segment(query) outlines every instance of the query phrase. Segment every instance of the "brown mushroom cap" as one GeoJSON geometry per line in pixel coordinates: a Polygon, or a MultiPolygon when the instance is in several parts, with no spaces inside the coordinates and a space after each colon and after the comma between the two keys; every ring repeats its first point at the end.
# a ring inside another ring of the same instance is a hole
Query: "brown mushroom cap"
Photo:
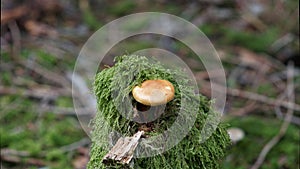
{"type": "Polygon", "coordinates": [[[133,90],[132,91],[133,96],[137,102],[150,106],[155,106],[165,104],[170,101],[174,98],[174,92],[175,94],[174,86],[169,81],[165,80],[147,80],[143,82],[141,86],[135,86],[133,90]]]}

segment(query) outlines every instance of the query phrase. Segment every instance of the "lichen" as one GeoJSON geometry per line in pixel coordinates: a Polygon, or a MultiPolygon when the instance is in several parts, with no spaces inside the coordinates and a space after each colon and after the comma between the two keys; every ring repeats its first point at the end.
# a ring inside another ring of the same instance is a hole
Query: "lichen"
{"type": "Polygon", "coordinates": [[[113,142],[110,137],[111,133],[118,132],[125,136],[132,136],[138,129],[142,125],[127,118],[133,115],[132,105],[138,104],[133,98],[131,92],[134,86],[139,85],[145,80],[156,79],[164,79],[169,81],[174,85],[175,91],[175,98],[166,105],[163,115],[151,123],[153,129],[146,134],[150,137],[158,135],[168,129],[173,125],[178,125],[175,118],[188,118],[187,114],[194,112],[197,117],[193,117],[195,122],[186,136],[175,146],[163,153],[155,156],[143,158],[135,158],[133,162],[133,168],[167,169],[168,168],[219,168],[220,159],[225,155],[225,151],[230,141],[227,133],[223,124],[219,124],[216,129],[209,138],[205,142],[201,143],[201,131],[206,119],[210,116],[218,118],[219,114],[214,111],[211,107],[211,102],[205,97],[199,94],[195,94],[194,90],[189,79],[181,69],[177,68],[168,69],[161,63],[148,57],[132,55],[126,56],[116,57],[114,66],[104,69],[96,75],[94,85],[94,90],[97,101],[98,111],[91,123],[93,127],[92,136],[92,145],[90,155],[91,156],[88,168],[92,169],[97,168],[120,168],[120,166],[106,166],[102,163],[102,159],[112,145],[108,145],[113,142]],[[190,103],[187,105],[183,105],[181,99],[185,99],[190,103]],[[176,113],[180,110],[182,114],[176,113]]]}

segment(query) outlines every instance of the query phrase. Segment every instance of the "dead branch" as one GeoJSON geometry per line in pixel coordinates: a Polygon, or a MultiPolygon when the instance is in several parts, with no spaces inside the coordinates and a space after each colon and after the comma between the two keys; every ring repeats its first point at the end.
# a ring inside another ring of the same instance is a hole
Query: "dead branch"
{"type": "Polygon", "coordinates": [[[12,51],[11,54],[12,52],[12,57],[14,57],[19,56],[21,49],[21,35],[20,30],[16,22],[17,21],[13,21],[9,23],[8,26],[11,32],[11,34],[13,41],[12,51]]]}
{"type": "Polygon", "coordinates": [[[13,9],[9,10],[5,10],[1,11],[1,25],[7,24],[8,22],[18,19],[23,16],[27,14],[28,12],[28,6],[26,5],[22,5],[20,6],[19,6],[13,9]]]}
{"type": "Polygon", "coordinates": [[[21,43],[21,38],[20,31],[16,23],[15,22],[11,22],[13,23],[9,24],[9,28],[10,28],[13,41],[12,55],[15,61],[19,64],[31,70],[40,75],[46,79],[56,83],[66,88],[70,88],[70,84],[68,80],[63,76],[60,75],[56,73],[43,68],[42,66],[36,63],[32,63],[29,65],[26,61],[18,59],[17,55],[18,56],[20,55],[21,43]]]}
{"type": "Polygon", "coordinates": [[[77,116],[90,116],[94,115],[94,109],[90,108],[83,107],[81,108],[76,108],[76,109],[72,107],[64,107],[48,106],[43,106],[38,109],[43,112],[48,112],[50,111],[55,114],[60,115],[76,115],[77,113],[77,116]]]}
{"type": "Polygon", "coordinates": [[[45,162],[43,160],[32,158],[27,158],[29,155],[29,153],[25,151],[20,151],[9,149],[1,149],[1,160],[14,163],[25,163],[25,164],[41,166],[45,165],[45,162]]]}
{"type": "MultiPolygon", "coordinates": [[[[256,169],[260,168],[260,167],[264,161],[266,156],[269,152],[280,140],[285,134],[292,119],[294,110],[293,108],[288,108],[288,111],[285,117],[284,121],[281,126],[279,133],[268,142],[263,148],[259,155],[259,156],[254,164],[251,168],[252,169],[256,169]]],[[[294,69],[293,64],[290,63],[288,66],[287,77],[288,77],[287,86],[286,93],[287,91],[287,97],[289,101],[290,102],[294,102],[295,97],[293,91],[294,93],[294,84],[293,79],[294,69]]]]}
{"type": "Polygon", "coordinates": [[[82,139],[77,142],[75,142],[69,145],[64,146],[59,148],[60,150],[60,151],[64,152],[68,152],[73,151],[79,148],[87,145],[90,144],[91,140],[90,142],[90,139],[86,138],[84,138],[82,139]]]}
{"type": "Polygon", "coordinates": [[[242,116],[248,114],[250,112],[251,112],[257,108],[259,106],[257,106],[255,101],[250,101],[247,105],[243,107],[238,109],[238,110],[232,112],[231,115],[238,116],[242,116]]]}
{"type": "Polygon", "coordinates": [[[33,20],[29,20],[24,23],[24,27],[29,31],[29,33],[35,36],[43,35],[47,35],[51,37],[57,37],[58,34],[55,29],[46,24],[42,23],[41,23],[33,20]]]}
{"type": "Polygon", "coordinates": [[[66,89],[58,88],[50,88],[46,87],[30,89],[25,89],[13,87],[8,87],[0,86],[0,95],[18,95],[26,97],[41,98],[55,98],[59,96],[71,96],[71,92],[67,91],[66,89]]]}
{"type": "Polygon", "coordinates": [[[28,63],[22,60],[20,60],[16,62],[20,63],[19,64],[36,73],[40,75],[46,79],[59,85],[67,89],[70,89],[70,82],[63,76],[59,74],[52,71],[50,71],[44,68],[40,65],[36,63],[32,63],[28,64],[28,63]]]}
{"type": "MultiPolygon", "coordinates": [[[[282,101],[277,99],[273,99],[266,96],[251,92],[247,91],[243,91],[238,89],[234,89],[226,87],[223,86],[218,84],[214,84],[215,87],[217,87],[213,89],[221,92],[227,91],[227,94],[232,96],[239,97],[256,101],[267,104],[273,106],[278,106],[278,105],[286,108],[295,110],[296,111],[300,111],[300,105],[293,103],[295,102],[286,101],[282,101]]],[[[201,80],[200,82],[201,86],[200,91],[205,94],[209,96],[211,91],[210,84],[209,82],[201,80]]]]}
{"type": "Polygon", "coordinates": [[[5,156],[3,155],[10,156],[16,156],[23,157],[27,157],[31,154],[29,152],[25,151],[19,151],[12,149],[7,148],[3,148],[2,150],[1,148],[1,156],[5,156]]]}
{"type": "Polygon", "coordinates": [[[264,24],[262,20],[259,19],[259,18],[252,14],[248,12],[247,12],[243,14],[242,13],[242,18],[247,22],[252,25],[255,26],[258,30],[263,31],[267,29],[267,25],[264,24]]]}

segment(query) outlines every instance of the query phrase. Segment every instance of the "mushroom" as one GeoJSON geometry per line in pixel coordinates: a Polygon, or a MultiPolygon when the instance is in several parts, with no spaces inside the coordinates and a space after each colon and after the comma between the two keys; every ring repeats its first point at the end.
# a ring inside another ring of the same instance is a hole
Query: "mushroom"
{"type": "Polygon", "coordinates": [[[140,85],[142,86],[135,86],[132,91],[133,96],[136,101],[144,105],[151,106],[156,106],[165,104],[170,101],[174,98],[174,92],[175,94],[174,86],[169,81],[165,80],[146,80],[140,85]]]}
{"type": "Polygon", "coordinates": [[[232,142],[235,143],[243,139],[245,134],[244,135],[244,131],[239,128],[235,128],[234,127],[227,129],[227,131],[229,135],[232,142]]]}

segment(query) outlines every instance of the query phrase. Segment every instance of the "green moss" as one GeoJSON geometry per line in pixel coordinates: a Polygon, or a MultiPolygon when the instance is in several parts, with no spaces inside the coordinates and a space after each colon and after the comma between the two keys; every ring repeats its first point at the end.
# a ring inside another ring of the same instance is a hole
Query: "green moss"
{"type": "Polygon", "coordinates": [[[170,4],[166,6],[163,8],[167,8],[163,10],[165,10],[169,12],[167,13],[174,14],[178,14],[183,10],[179,7],[181,6],[177,4],[170,4]]]}
{"type": "Polygon", "coordinates": [[[3,52],[1,49],[0,53],[1,57],[0,58],[0,63],[4,62],[8,62],[11,61],[11,58],[8,52],[3,52]]]}
{"type": "Polygon", "coordinates": [[[57,64],[58,60],[56,57],[49,53],[45,51],[41,50],[37,50],[37,58],[39,62],[40,63],[41,63],[47,67],[50,68],[57,64]]]}
{"type": "MultiPolygon", "coordinates": [[[[73,143],[85,136],[79,125],[76,118],[68,116],[66,117],[58,116],[52,112],[44,112],[44,114],[38,114],[41,112],[37,112],[37,108],[34,101],[31,99],[15,96],[4,96],[0,98],[0,137],[1,148],[7,148],[19,151],[25,151],[29,153],[31,158],[36,158],[45,161],[48,166],[52,168],[72,168],[72,165],[70,156],[72,152],[68,153],[64,153],[59,150],[60,147],[73,143]]],[[[18,164],[18,168],[27,168],[26,157],[22,158],[22,162],[18,164]]],[[[4,167],[12,165],[4,162],[3,165],[4,167]]]]}
{"type": "MultiPolygon", "coordinates": [[[[231,147],[227,160],[224,161],[223,165],[224,169],[236,168],[236,166],[240,166],[240,168],[249,168],[254,162],[258,156],[264,145],[269,141],[276,135],[277,135],[282,122],[276,119],[264,118],[256,116],[250,116],[248,117],[236,118],[228,120],[233,127],[238,127],[244,130],[245,134],[245,138],[239,142],[235,145],[231,147]]],[[[265,161],[261,167],[262,169],[279,168],[297,168],[299,163],[299,159],[297,159],[299,151],[299,140],[300,142],[299,128],[291,124],[288,129],[285,135],[271,150],[266,157],[265,161]],[[286,159],[282,164],[279,163],[280,159],[286,159]]]]}
{"type": "Polygon", "coordinates": [[[55,101],[57,106],[60,107],[72,107],[72,99],[69,97],[60,97],[55,100],[57,101],[55,101]]]}
{"type": "Polygon", "coordinates": [[[254,51],[259,52],[268,52],[268,50],[271,44],[278,38],[279,34],[278,29],[274,28],[270,28],[263,32],[258,32],[242,31],[234,30],[233,28],[220,25],[216,24],[211,24],[213,25],[205,25],[200,27],[201,30],[210,38],[215,39],[213,38],[220,39],[218,43],[222,44],[238,46],[241,46],[254,51]]]}
{"type": "MultiPolygon", "coordinates": [[[[74,67],[76,60],[74,60],[72,55],[66,54],[62,56],[55,56],[55,53],[51,53],[51,52],[39,49],[34,49],[26,48],[28,49],[23,49],[21,52],[21,57],[25,60],[31,59],[39,65],[46,69],[52,70],[54,69],[59,72],[67,70],[72,70],[74,67]],[[62,68],[64,69],[59,69],[62,68]]],[[[27,77],[30,78],[32,77],[27,77]]]]}
{"type": "Polygon", "coordinates": [[[260,94],[271,97],[276,98],[278,95],[276,90],[272,84],[270,83],[263,83],[259,85],[257,89],[257,93],[260,94]]]}
{"type": "MultiPolygon", "coordinates": [[[[119,112],[126,112],[126,115],[131,116],[133,113],[130,104],[135,105],[136,103],[131,95],[131,91],[135,85],[140,85],[144,80],[155,79],[164,79],[169,81],[174,85],[175,91],[175,98],[167,104],[163,115],[157,119],[152,124],[154,129],[145,134],[151,136],[158,135],[169,128],[172,125],[181,125],[174,120],[179,117],[185,120],[189,120],[187,114],[195,112],[196,117],[192,117],[196,120],[188,134],[179,144],[162,154],[146,158],[139,158],[134,160],[134,168],[174,168],[218,168],[220,159],[224,156],[226,147],[229,143],[229,139],[224,125],[219,125],[210,138],[203,143],[201,143],[202,136],[200,135],[204,122],[209,115],[215,117],[217,113],[213,112],[210,107],[210,102],[203,96],[194,94],[194,90],[190,83],[189,78],[184,75],[181,70],[177,68],[172,69],[167,69],[156,60],[141,56],[132,55],[117,57],[115,66],[103,70],[96,75],[94,89],[98,104],[98,111],[95,118],[92,122],[93,126],[92,138],[93,144],[90,152],[91,156],[88,168],[107,168],[101,162],[102,158],[108,151],[108,145],[106,144],[107,136],[112,130],[117,131],[126,136],[131,136],[138,130],[139,124],[123,117],[119,112]],[[182,105],[180,100],[189,100],[189,105],[182,105]],[[185,113],[177,113],[179,109],[185,113]]],[[[180,133],[181,126],[177,132],[180,133]]]]}
{"type": "Polygon", "coordinates": [[[136,2],[129,0],[122,0],[124,1],[119,1],[109,8],[108,11],[111,14],[117,16],[123,16],[127,14],[131,13],[136,6],[136,2]]]}
{"type": "MultiPolygon", "coordinates": [[[[116,47],[114,47],[112,51],[116,50],[119,51],[125,51],[127,53],[132,53],[136,51],[148,48],[150,48],[154,47],[153,43],[144,41],[141,41],[139,42],[133,38],[129,38],[127,39],[125,40],[127,41],[122,41],[119,43],[118,43],[116,47]]],[[[116,53],[118,53],[117,51],[116,53]]]]}
{"type": "Polygon", "coordinates": [[[50,161],[56,161],[60,159],[63,159],[64,157],[64,153],[62,152],[58,149],[53,149],[55,150],[50,150],[46,155],[46,159],[50,161]]]}
{"type": "Polygon", "coordinates": [[[1,83],[5,86],[10,86],[12,83],[12,77],[11,79],[12,75],[11,72],[3,72],[1,77],[1,81],[0,82],[3,82],[1,83]]]}
{"type": "Polygon", "coordinates": [[[95,30],[99,29],[101,26],[102,25],[96,17],[91,10],[87,10],[83,11],[83,19],[86,24],[87,24],[90,29],[95,30]]]}
{"type": "Polygon", "coordinates": [[[31,56],[30,55],[31,50],[27,48],[22,50],[21,51],[20,55],[23,59],[27,59],[31,56]]]}

